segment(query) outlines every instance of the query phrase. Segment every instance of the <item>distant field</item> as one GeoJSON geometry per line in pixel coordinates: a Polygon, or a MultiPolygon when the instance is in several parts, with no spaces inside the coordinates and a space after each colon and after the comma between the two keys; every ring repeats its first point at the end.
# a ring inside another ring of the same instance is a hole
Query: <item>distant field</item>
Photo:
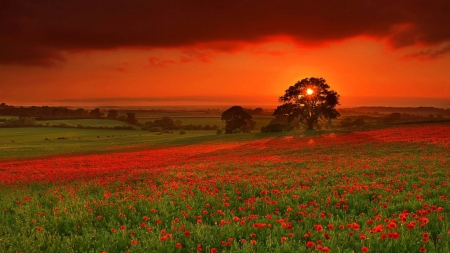
{"type": "Polygon", "coordinates": [[[173,134],[165,134],[159,135],[157,133],[139,130],[110,130],[88,129],[62,128],[36,128],[4,128],[0,129],[0,159],[44,156],[44,155],[92,153],[99,153],[124,150],[139,149],[158,146],[163,147],[167,145],[188,145],[205,141],[224,140],[245,140],[257,138],[258,134],[216,135],[216,131],[210,130],[187,130],[185,135],[179,135],[180,131],[173,131],[173,134]],[[58,139],[62,137],[69,139],[58,139]]]}
{"type": "Polygon", "coordinates": [[[0,115],[0,119],[4,119],[17,118],[16,116],[10,116],[4,115],[0,115]]]}
{"type": "Polygon", "coordinates": [[[41,120],[36,122],[36,124],[40,124],[44,125],[48,124],[50,126],[55,126],[63,124],[65,124],[69,126],[73,126],[75,127],[79,125],[91,127],[107,127],[124,126],[128,126],[129,124],[125,122],[117,120],[99,119],[67,119],[65,120],[41,120]]]}
{"type": "MultiPolygon", "coordinates": [[[[215,125],[219,127],[220,128],[225,127],[225,122],[221,121],[220,116],[200,116],[202,117],[194,116],[174,116],[170,117],[174,120],[178,119],[182,121],[184,125],[188,125],[190,124],[197,125],[201,125],[203,126],[208,125],[212,126],[215,125]]],[[[274,118],[271,116],[253,116],[253,119],[256,123],[255,130],[259,130],[262,126],[265,126],[269,124],[269,122],[274,118]]],[[[156,117],[154,118],[139,118],[139,123],[144,123],[149,121],[153,121],[157,119],[160,119],[162,117],[156,117]]]]}

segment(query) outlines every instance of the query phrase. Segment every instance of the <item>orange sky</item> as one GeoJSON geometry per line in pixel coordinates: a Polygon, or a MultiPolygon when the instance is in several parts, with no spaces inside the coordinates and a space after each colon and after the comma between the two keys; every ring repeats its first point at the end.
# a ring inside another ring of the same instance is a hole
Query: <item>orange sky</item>
{"type": "MultiPolygon", "coordinates": [[[[182,13],[186,19],[170,20],[170,13],[163,13],[153,20],[147,20],[147,16],[124,15],[120,24],[113,21],[107,28],[101,18],[96,19],[95,11],[79,18],[78,13],[51,17],[28,14],[23,8],[7,1],[6,9],[15,14],[6,17],[0,30],[9,36],[0,38],[0,58],[0,102],[15,105],[179,105],[187,104],[200,105],[257,105],[268,107],[277,105],[277,99],[289,86],[306,77],[324,77],[333,90],[340,94],[342,107],[359,105],[424,106],[450,107],[450,42],[449,15],[440,17],[443,6],[450,12],[450,5],[444,1],[436,1],[435,12],[422,10],[421,6],[411,7],[404,19],[395,20],[396,9],[389,12],[387,6],[359,6],[356,0],[351,7],[356,11],[362,9],[368,13],[353,17],[355,24],[347,16],[346,5],[341,10],[330,6],[337,14],[329,20],[317,14],[317,23],[306,25],[283,6],[273,11],[269,7],[256,10],[255,16],[237,11],[231,6],[228,13],[221,20],[215,21],[215,15],[198,17],[197,12],[209,13],[226,7],[190,7],[182,13]],[[208,26],[208,21],[213,22],[238,19],[245,29],[237,24],[208,26]],[[166,28],[143,26],[157,21],[166,24],[166,28]],[[384,16],[378,16],[378,21],[366,20],[364,16],[379,15],[381,9],[384,16]],[[290,18],[299,25],[286,26],[285,20],[290,18]],[[131,28],[137,21],[143,27],[139,30],[131,28]],[[146,32],[153,33],[154,37],[140,34],[146,32]],[[275,18],[263,18],[268,13],[275,18]],[[114,37],[115,28],[120,37],[114,37]],[[283,14],[279,19],[274,14],[283,14]],[[314,31],[308,29],[312,24],[314,31]]],[[[34,6],[27,9],[51,13],[55,11],[51,5],[34,6]]],[[[117,10],[111,8],[105,13],[117,16],[117,10]]],[[[167,9],[176,12],[183,8],[173,8],[176,2],[167,9]]],[[[74,8],[74,6],[60,6],[61,10],[74,8]]],[[[303,6],[314,11],[316,6],[303,6]]]]}

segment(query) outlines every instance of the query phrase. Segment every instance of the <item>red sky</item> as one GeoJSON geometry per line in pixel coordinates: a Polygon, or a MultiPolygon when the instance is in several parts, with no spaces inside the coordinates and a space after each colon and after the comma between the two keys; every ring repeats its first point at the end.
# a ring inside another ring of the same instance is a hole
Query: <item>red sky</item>
{"type": "Polygon", "coordinates": [[[250,105],[273,106],[289,86],[306,77],[323,77],[341,96],[341,106],[373,105],[450,107],[450,0],[421,1],[399,0],[291,1],[243,0],[211,1],[201,0],[189,1],[153,0],[121,1],[116,0],[100,1],[81,0],[73,1],[55,1],[8,0],[0,2],[0,102],[15,105],[175,105],[191,104],[250,105]]]}

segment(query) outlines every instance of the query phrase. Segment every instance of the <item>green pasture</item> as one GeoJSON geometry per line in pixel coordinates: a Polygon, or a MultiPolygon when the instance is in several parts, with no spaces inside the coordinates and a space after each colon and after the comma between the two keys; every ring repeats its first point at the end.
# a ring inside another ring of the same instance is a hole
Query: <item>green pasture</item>
{"type": "Polygon", "coordinates": [[[18,118],[15,116],[6,116],[0,115],[0,119],[6,119],[7,120],[13,118],[18,118]]]}
{"type": "MultiPolygon", "coordinates": [[[[190,145],[210,141],[217,141],[234,142],[274,137],[281,137],[287,135],[318,135],[332,133],[328,130],[307,132],[306,131],[275,133],[259,133],[259,130],[249,134],[223,134],[217,135],[215,130],[188,130],[182,135],[179,130],[173,131],[173,134],[164,133],[164,134],[139,130],[115,130],[93,129],[61,128],[31,127],[29,128],[0,128],[0,160],[30,157],[38,157],[48,155],[71,154],[101,153],[106,152],[169,146],[180,145],[190,145]]],[[[340,131],[332,131],[336,133],[340,131]]]]}
{"type": "Polygon", "coordinates": [[[178,130],[171,134],[161,134],[138,130],[111,130],[89,129],[63,128],[44,128],[4,128],[0,129],[0,159],[30,157],[34,157],[46,155],[88,153],[96,153],[126,150],[136,148],[140,148],[157,145],[167,145],[179,141],[183,143],[189,142],[189,139],[195,139],[201,137],[215,136],[216,131],[186,131],[186,134],[180,135],[178,130]]]}
{"type": "Polygon", "coordinates": [[[37,124],[53,126],[58,126],[62,124],[69,126],[75,127],[80,125],[84,127],[109,127],[124,126],[128,126],[129,124],[123,121],[114,120],[102,119],[67,119],[63,120],[40,120],[35,123],[37,124]]]}
{"type": "MultiPolygon", "coordinates": [[[[221,121],[220,116],[205,117],[203,116],[200,117],[196,116],[191,117],[183,116],[178,116],[180,117],[174,116],[176,117],[171,117],[174,121],[177,120],[181,120],[183,123],[183,125],[201,125],[203,126],[208,125],[212,126],[215,125],[219,127],[220,128],[225,127],[225,122],[221,121]]],[[[256,123],[255,129],[258,130],[262,127],[268,125],[269,123],[273,118],[274,117],[268,116],[253,116],[253,119],[256,123]]],[[[157,119],[160,119],[162,117],[148,118],[144,118],[138,117],[138,121],[141,123],[144,123],[149,121],[153,121],[157,119]]]]}

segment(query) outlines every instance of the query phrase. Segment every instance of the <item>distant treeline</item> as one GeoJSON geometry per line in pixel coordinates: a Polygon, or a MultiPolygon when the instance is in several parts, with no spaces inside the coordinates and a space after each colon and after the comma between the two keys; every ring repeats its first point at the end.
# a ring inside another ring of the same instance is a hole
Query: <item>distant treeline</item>
{"type": "Polygon", "coordinates": [[[349,117],[344,118],[340,123],[341,127],[346,128],[356,126],[361,126],[365,125],[369,122],[373,124],[408,123],[417,123],[421,122],[425,123],[438,122],[446,122],[450,120],[444,118],[441,114],[430,114],[425,116],[423,115],[412,114],[406,113],[395,112],[381,117],[377,117],[364,115],[349,117]]]}
{"type": "Polygon", "coordinates": [[[153,132],[160,132],[166,130],[216,130],[220,128],[216,125],[195,125],[191,124],[185,125],[183,123],[180,119],[173,120],[172,118],[168,117],[162,117],[161,119],[157,119],[153,121],[149,121],[143,124],[141,127],[142,130],[147,130],[153,132]]]}
{"type": "Polygon", "coordinates": [[[75,119],[100,119],[104,118],[123,121],[127,122],[131,124],[138,124],[137,119],[134,113],[127,113],[124,115],[119,115],[119,112],[116,110],[108,110],[106,114],[98,108],[91,110],[86,110],[82,108],[74,109],[70,109],[66,107],[35,106],[25,107],[22,106],[18,107],[7,105],[4,103],[0,103],[0,115],[9,116],[15,116],[21,118],[32,118],[36,120],[52,120],[75,119]]]}
{"type": "Polygon", "coordinates": [[[430,114],[441,115],[446,116],[444,115],[450,116],[450,109],[437,108],[433,107],[357,107],[353,108],[349,108],[339,109],[339,112],[344,113],[360,113],[377,115],[380,114],[400,113],[413,114],[411,115],[419,114],[423,115],[424,114],[430,114]]]}
{"type": "Polygon", "coordinates": [[[32,117],[38,119],[56,119],[79,118],[77,119],[84,118],[89,118],[90,116],[89,111],[82,108],[76,109],[71,109],[64,107],[37,106],[23,107],[24,106],[16,107],[11,105],[7,105],[4,103],[0,103],[0,115],[12,116],[23,117],[32,117]]]}
{"type": "Polygon", "coordinates": [[[28,117],[18,117],[20,118],[1,119],[0,117],[0,122],[3,124],[0,124],[0,128],[5,128],[28,127],[44,127],[67,128],[90,129],[97,129],[120,130],[135,130],[135,128],[134,127],[130,125],[109,127],[103,126],[84,126],[80,124],[73,126],[63,123],[56,125],[50,125],[49,123],[45,124],[38,124],[38,120],[37,122],[34,118],[28,117]]]}
{"type": "MultiPolygon", "coordinates": [[[[29,107],[8,105],[4,103],[0,103],[0,115],[10,116],[25,117],[32,117],[38,120],[65,119],[75,119],[98,118],[110,118],[119,119],[127,115],[118,115],[118,110],[111,110],[103,111],[98,108],[91,110],[87,110],[82,108],[74,109],[70,109],[66,107],[56,106],[31,106],[29,107]]],[[[245,111],[252,115],[262,115],[266,112],[261,108],[250,109],[252,108],[246,108],[245,111]]],[[[203,113],[208,114],[212,112],[219,112],[219,110],[214,110],[208,109],[203,113]]],[[[167,112],[164,110],[145,110],[151,112],[167,112]]],[[[128,110],[127,113],[135,113],[138,111],[132,111],[128,110]]],[[[141,110],[137,110],[140,112],[141,110]]]]}

